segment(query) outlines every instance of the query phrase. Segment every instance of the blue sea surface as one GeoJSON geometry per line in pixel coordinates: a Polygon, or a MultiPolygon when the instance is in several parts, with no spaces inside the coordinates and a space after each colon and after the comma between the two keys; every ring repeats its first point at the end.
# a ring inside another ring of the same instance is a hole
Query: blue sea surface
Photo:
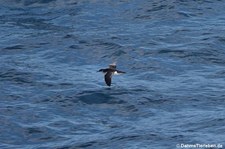
{"type": "Polygon", "coordinates": [[[0,0],[0,149],[43,149],[48,148],[63,149],[176,149],[181,145],[208,144],[220,144],[220,148],[225,147],[225,0],[150,0],[66,0],[0,0]],[[119,76],[113,76],[111,88],[104,83],[104,74],[97,72],[100,68],[106,68],[113,62],[117,62],[117,68],[127,73],[119,76]]]}

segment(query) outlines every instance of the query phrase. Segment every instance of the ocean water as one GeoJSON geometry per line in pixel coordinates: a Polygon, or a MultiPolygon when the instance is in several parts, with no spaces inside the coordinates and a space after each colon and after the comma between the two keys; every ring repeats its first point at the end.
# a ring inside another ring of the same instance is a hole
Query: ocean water
{"type": "Polygon", "coordinates": [[[0,149],[42,149],[46,148],[69,149],[155,149],[175,149],[184,144],[188,145],[201,144],[219,144],[218,148],[225,148],[225,8],[225,0],[219,0],[130,0],[27,0],[0,0],[0,149]],[[119,76],[113,76],[112,87],[105,86],[104,75],[96,71],[114,62],[118,63],[117,68],[127,73],[119,76]]]}

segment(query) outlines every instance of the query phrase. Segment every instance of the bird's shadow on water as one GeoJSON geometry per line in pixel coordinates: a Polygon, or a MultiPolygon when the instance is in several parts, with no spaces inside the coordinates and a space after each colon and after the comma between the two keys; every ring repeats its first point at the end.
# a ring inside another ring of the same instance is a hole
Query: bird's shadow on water
{"type": "Polygon", "coordinates": [[[129,93],[133,92],[125,89],[114,87],[100,87],[102,88],[94,89],[88,89],[80,91],[76,91],[72,90],[69,91],[55,92],[45,96],[38,95],[40,96],[36,97],[35,96],[34,102],[35,101],[38,103],[52,104],[55,103],[60,105],[64,107],[72,106],[77,105],[85,105],[104,104],[121,104],[126,103],[126,100],[120,97],[122,96],[126,96],[126,94],[131,94],[129,93]],[[40,99],[42,100],[37,100],[40,99]]]}
{"type": "Polygon", "coordinates": [[[75,102],[81,102],[87,104],[120,104],[126,102],[118,97],[118,96],[121,95],[123,95],[128,93],[128,91],[116,89],[114,88],[107,87],[96,90],[87,90],[77,93],[74,99],[75,102]]]}

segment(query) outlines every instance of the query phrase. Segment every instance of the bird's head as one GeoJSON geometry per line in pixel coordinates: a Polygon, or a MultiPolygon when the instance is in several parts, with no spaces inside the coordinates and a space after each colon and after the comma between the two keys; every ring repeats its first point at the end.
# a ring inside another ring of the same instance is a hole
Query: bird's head
{"type": "Polygon", "coordinates": [[[116,69],[116,62],[115,62],[111,64],[110,63],[109,68],[114,69],[116,69]]]}

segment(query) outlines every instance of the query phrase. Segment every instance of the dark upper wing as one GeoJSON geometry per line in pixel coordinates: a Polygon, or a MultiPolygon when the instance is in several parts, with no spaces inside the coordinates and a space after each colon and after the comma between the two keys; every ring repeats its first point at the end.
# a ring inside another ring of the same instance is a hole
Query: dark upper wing
{"type": "Polygon", "coordinates": [[[119,73],[126,73],[126,72],[118,70],[116,70],[118,74],[119,73]]]}
{"type": "Polygon", "coordinates": [[[112,85],[111,84],[112,72],[108,71],[105,75],[105,81],[108,86],[112,85]]]}
{"type": "Polygon", "coordinates": [[[97,72],[101,72],[105,73],[110,70],[107,68],[105,69],[101,69],[97,72]]]}

